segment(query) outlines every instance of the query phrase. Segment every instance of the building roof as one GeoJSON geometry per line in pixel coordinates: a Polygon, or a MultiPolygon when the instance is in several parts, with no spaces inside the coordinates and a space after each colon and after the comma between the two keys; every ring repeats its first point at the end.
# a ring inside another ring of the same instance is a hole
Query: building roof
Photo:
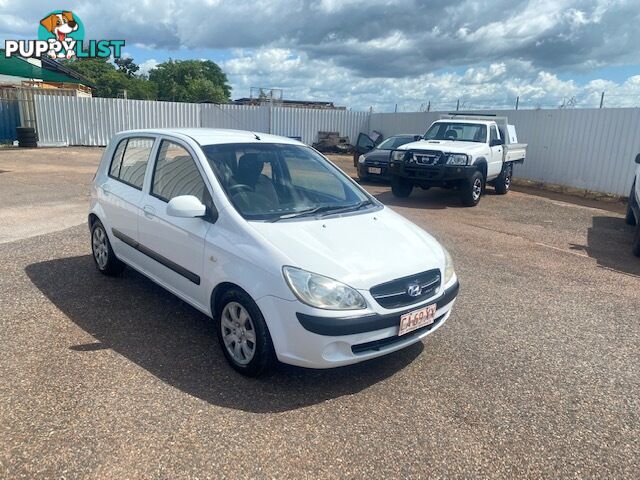
{"type": "Polygon", "coordinates": [[[70,69],[63,66],[53,60],[42,58],[42,63],[44,67],[39,67],[19,57],[13,57],[7,58],[4,53],[4,49],[0,49],[0,74],[10,76],[42,80],[47,82],[70,83],[74,83],[86,85],[92,85],[89,81],[78,74],[72,75],[70,69]]]}

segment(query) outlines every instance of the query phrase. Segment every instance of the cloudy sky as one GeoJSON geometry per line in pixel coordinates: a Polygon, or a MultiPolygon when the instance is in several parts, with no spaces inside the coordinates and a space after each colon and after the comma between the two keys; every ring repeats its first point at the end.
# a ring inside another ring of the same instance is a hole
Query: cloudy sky
{"type": "Polygon", "coordinates": [[[512,106],[519,95],[521,108],[553,107],[572,100],[578,106],[598,107],[601,91],[605,91],[605,106],[640,106],[640,0],[461,0],[249,0],[175,0],[118,2],[114,0],[67,1],[55,6],[50,1],[0,0],[0,39],[35,38],[39,19],[54,8],[71,8],[84,22],[88,39],[125,39],[125,51],[147,70],[168,58],[198,58],[216,60],[229,76],[234,98],[248,96],[251,86],[282,88],[285,98],[327,100],[358,110],[371,108],[380,111],[418,111],[430,102],[434,109],[451,109],[459,98],[463,108],[501,107],[512,106]]]}

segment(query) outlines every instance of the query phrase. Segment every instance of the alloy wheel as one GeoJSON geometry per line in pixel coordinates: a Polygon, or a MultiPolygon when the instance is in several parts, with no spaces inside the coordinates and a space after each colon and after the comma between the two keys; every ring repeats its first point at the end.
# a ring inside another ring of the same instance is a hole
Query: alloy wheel
{"type": "Polygon", "coordinates": [[[240,303],[234,302],[229,302],[223,309],[221,317],[221,328],[223,341],[227,351],[234,361],[241,365],[247,365],[253,358],[256,351],[256,331],[251,317],[247,311],[240,303]]]}
{"type": "Polygon", "coordinates": [[[105,269],[108,263],[108,249],[107,238],[106,234],[104,230],[101,226],[97,226],[93,231],[92,240],[93,252],[94,258],[98,266],[101,270],[105,269]]]}

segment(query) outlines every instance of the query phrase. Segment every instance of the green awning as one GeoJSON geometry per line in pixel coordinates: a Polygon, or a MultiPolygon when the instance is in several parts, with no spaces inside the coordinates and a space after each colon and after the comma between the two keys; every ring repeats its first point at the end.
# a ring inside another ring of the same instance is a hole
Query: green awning
{"type": "Polygon", "coordinates": [[[21,77],[31,79],[38,79],[49,82],[84,84],[81,80],[72,77],[61,73],[48,70],[42,68],[34,65],[18,57],[6,58],[3,50],[0,50],[0,74],[4,75],[21,77]]]}

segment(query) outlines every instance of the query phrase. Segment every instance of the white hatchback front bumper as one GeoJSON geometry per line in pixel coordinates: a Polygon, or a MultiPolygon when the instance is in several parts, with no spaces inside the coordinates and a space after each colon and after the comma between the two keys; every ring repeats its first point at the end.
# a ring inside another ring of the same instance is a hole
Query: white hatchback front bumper
{"type": "Polygon", "coordinates": [[[382,309],[377,312],[369,310],[364,313],[326,311],[306,306],[297,301],[286,300],[271,296],[262,297],[257,303],[268,325],[278,359],[284,363],[311,368],[331,368],[355,363],[387,354],[402,349],[419,341],[439,328],[449,318],[460,285],[456,282],[439,295],[425,302],[388,313],[383,313],[382,309]],[[437,302],[434,324],[398,337],[400,315],[418,309],[437,302]]]}

